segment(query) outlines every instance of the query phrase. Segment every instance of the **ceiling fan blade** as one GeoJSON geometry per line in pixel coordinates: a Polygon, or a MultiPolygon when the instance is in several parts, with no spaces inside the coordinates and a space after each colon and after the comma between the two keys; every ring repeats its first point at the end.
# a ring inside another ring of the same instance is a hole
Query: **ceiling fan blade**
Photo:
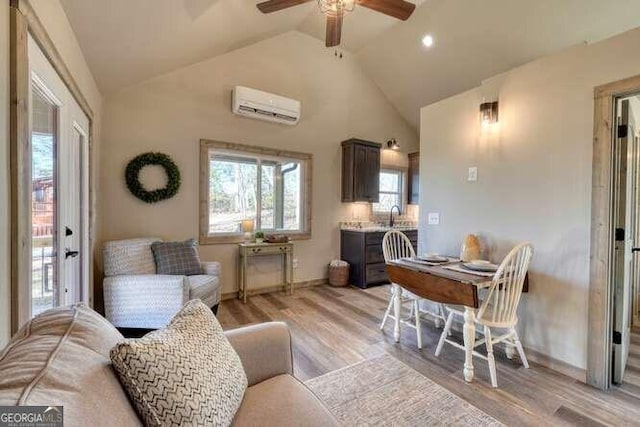
{"type": "Polygon", "coordinates": [[[402,0],[358,0],[358,4],[381,13],[391,16],[404,21],[408,19],[416,8],[415,4],[402,0]]]}
{"type": "Polygon", "coordinates": [[[340,45],[341,41],[341,37],[343,18],[342,14],[338,14],[334,16],[332,15],[327,15],[326,34],[326,47],[332,47],[340,45]]]}
{"type": "Polygon", "coordinates": [[[278,11],[287,8],[295,6],[313,1],[314,0],[268,0],[260,3],[256,5],[259,10],[263,13],[270,13],[278,11]]]}

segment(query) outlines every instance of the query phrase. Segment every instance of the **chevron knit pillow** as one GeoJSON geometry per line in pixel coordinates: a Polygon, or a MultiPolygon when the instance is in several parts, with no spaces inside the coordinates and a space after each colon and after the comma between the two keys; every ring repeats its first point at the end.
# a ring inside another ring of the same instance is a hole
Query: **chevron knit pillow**
{"type": "Polygon", "coordinates": [[[145,424],[151,426],[209,425],[214,426],[230,425],[242,401],[247,385],[247,378],[239,357],[224,335],[220,325],[210,309],[199,300],[193,300],[186,303],[165,329],[152,332],[139,339],[128,339],[116,345],[111,351],[111,360],[120,380],[145,424]]]}

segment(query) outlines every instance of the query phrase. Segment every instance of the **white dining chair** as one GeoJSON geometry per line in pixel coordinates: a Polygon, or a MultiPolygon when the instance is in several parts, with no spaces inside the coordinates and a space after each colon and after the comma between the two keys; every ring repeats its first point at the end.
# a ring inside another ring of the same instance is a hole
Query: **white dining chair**
{"type": "MultiPolygon", "coordinates": [[[[437,303],[437,314],[420,307],[420,301],[424,299],[406,290],[402,289],[399,285],[392,283],[392,294],[380,326],[381,331],[383,329],[388,318],[394,319],[394,335],[396,342],[399,342],[401,324],[404,324],[416,330],[418,348],[422,349],[421,322],[421,315],[425,314],[434,318],[437,327],[445,321],[443,304],[437,303]],[[409,314],[406,318],[401,318],[400,313],[402,306],[407,302],[411,303],[409,314]],[[394,307],[398,300],[398,308],[394,307]]],[[[385,262],[405,258],[411,258],[415,257],[415,252],[410,240],[405,234],[397,230],[391,230],[384,235],[382,243],[385,262]]]]}
{"type": "MultiPolygon", "coordinates": [[[[521,296],[526,275],[533,252],[533,246],[529,243],[521,243],[512,249],[502,262],[494,276],[485,298],[481,303],[476,315],[476,322],[484,327],[477,331],[484,334],[484,338],[475,342],[474,348],[482,344],[486,345],[487,357],[474,350],[473,355],[488,361],[492,386],[497,388],[497,380],[495,360],[493,352],[493,345],[503,342],[507,345],[507,354],[512,347],[516,347],[524,368],[530,368],[516,329],[517,321],[517,309],[521,296]],[[492,329],[499,329],[505,332],[501,335],[496,337],[492,336],[492,329]]],[[[445,342],[465,351],[464,346],[448,338],[455,316],[463,318],[465,309],[461,306],[445,305],[449,313],[446,323],[435,352],[436,357],[440,355],[445,342]]]]}

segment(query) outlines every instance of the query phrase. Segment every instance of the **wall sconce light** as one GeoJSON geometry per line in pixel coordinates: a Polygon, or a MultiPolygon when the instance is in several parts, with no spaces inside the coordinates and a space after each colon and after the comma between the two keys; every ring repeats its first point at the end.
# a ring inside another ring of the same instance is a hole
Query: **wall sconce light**
{"type": "Polygon", "coordinates": [[[252,233],[254,230],[254,220],[252,219],[243,219],[241,222],[241,228],[244,233],[244,242],[246,243],[251,241],[252,239],[252,233]]]}
{"type": "Polygon", "coordinates": [[[498,100],[493,102],[487,102],[480,104],[480,113],[481,123],[486,125],[487,124],[493,124],[498,122],[499,113],[498,104],[498,100]]]}
{"type": "Polygon", "coordinates": [[[396,150],[400,149],[400,145],[399,144],[394,137],[388,141],[387,142],[387,148],[389,149],[396,150]]]}

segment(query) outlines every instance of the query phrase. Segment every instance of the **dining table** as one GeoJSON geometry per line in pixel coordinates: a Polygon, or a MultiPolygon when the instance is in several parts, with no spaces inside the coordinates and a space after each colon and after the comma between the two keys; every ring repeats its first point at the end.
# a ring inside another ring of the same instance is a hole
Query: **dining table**
{"type": "MultiPolygon", "coordinates": [[[[476,334],[476,310],[480,307],[479,290],[490,287],[493,277],[489,275],[465,270],[459,260],[453,259],[449,262],[442,264],[432,264],[412,259],[402,258],[386,262],[386,269],[389,279],[394,287],[394,314],[396,319],[400,319],[401,303],[401,288],[425,299],[444,304],[460,305],[464,307],[463,339],[465,352],[465,359],[463,373],[465,381],[472,382],[474,375],[473,361],[472,357],[475,346],[476,334]]],[[[396,321],[394,329],[394,337],[397,343],[400,338],[400,322],[396,321]]],[[[523,286],[523,292],[528,292],[528,276],[526,276],[523,286]]],[[[506,348],[509,353],[513,354],[513,349],[506,348]]]]}

